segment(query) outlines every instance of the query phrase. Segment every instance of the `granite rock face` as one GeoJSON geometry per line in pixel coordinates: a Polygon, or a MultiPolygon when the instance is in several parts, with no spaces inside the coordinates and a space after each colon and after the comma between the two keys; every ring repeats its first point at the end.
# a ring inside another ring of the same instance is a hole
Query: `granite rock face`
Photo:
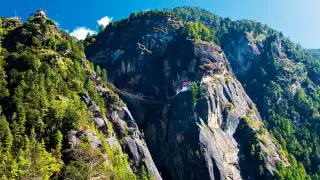
{"type": "Polygon", "coordinates": [[[160,180],[162,179],[158,170],[152,158],[148,148],[145,142],[144,138],[139,130],[137,125],[131,114],[131,112],[126,108],[128,107],[122,107],[122,109],[117,111],[112,112],[111,116],[111,120],[116,127],[115,127],[117,132],[119,133],[118,137],[122,137],[124,140],[125,146],[124,150],[129,156],[129,158],[138,163],[143,163],[145,167],[146,165],[147,172],[153,176],[155,180],[160,180]]]}
{"type": "MultiPolygon", "coordinates": [[[[97,43],[88,48],[88,59],[108,69],[108,78],[117,88],[140,97],[140,99],[123,97],[137,123],[137,128],[143,130],[147,146],[131,135],[125,139],[126,146],[131,152],[130,156],[134,159],[149,156],[155,163],[164,179],[248,179],[269,178],[276,171],[276,161],[284,161],[270,136],[263,125],[259,113],[233,73],[226,56],[220,47],[212,43],[189,40],[180,35],[182,23],[170,16],[156,16],[151,18],[146,16],[130,23],[119,30],[107,29],[103,36],[97,38],[97,43]],[[248,160],[246,165],[242,163],[241,157],[250,158],[250,154],[245,150],[252,145],[247,143],[247,138],[255,138],[261,157],[261,161],[248,160]],[[256,171],[249,173],[245,166],[256,166],[263,167],[264,175],[260,177],[256,171]],[[151,154],[144,153],[148,148],[151,154]]],[[[234,50],[244,57],[246,51],[254,52],[254,48],[246,49],[235,44],[234,50]]],[[[239,67],[244,63],[239,56],[234,57],[233,61],[239,61],[239,67]]],[[[243,39],[243,45],[249,40],[243,39]]]]}
{"type": "MultiPolygon", "coordinates": [[[[111,149],[118,148],[122,157],[124,152],[129,155],[129,161],[134,162],[130,165],[139,164],[145,166],[148,174],[152,176],[156,180],[162,180],[159,172],[152,158],[143,136],[139,130],[137,125],[131,113],[128,109],[120,99],[109,108],[108,107],[107,118],[102,117],[100,109],[96,105],[94,101],[87,95],[82,95],[81,98],[85,104],[86,104],[93,115],[92,121],[98,128],[104,132],[104,137],[111,149]],[[124,145],[121,145],[121,139],[124,143],[124,145]],[[112,125],[108,125],[109,122],[112,125]]],[[[80,139],[84,139],[89,138],[90,142],[89,142],[92,148],[102,148],[102,143],[97,134],[91,129],[81,131],[77,131],[73,130],[68,133],[68,143],[71,150],[74,150],[80,147],[81,143],[80,139]]],[[[97,86],[97,89],[101,96],[106,97],[115,95],[110,89],[97,86]]],[[[108,155],[104,154],[108,166],[110,164],[109,162],[108,155]]],[[[131,167],[127,167],[131,170],[132,172],[131,167]]]]}
{"type": "Polygon", "coordinates": [[[247,32],[249,33],[239,34],[236,37],[236,38],[229,42],[229,41],[226,42],[223,48],[226,54],[228,59],[232,65],[233,70],[235,74],[240,75],[245,75],[250,69],[259,59],[256,58],[256,56],[260,55],[260,50],[262,46],[262,42],[260,42],[254,39],[253,34],[254,33],[247,32]]]}

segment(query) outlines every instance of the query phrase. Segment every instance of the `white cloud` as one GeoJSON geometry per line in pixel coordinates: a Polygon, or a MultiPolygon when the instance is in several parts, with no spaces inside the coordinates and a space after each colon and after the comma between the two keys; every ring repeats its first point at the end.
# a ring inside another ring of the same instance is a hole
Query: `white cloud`
{"type": "Polygon", "coordinates": [[[92,35],[92,34],[96,34],[96,32],[92,30],[85,27],[78,27],[76,28],[69,34],[75,37],[79,40],[81,40],[85,39],[88,33],[92,35]]]}
{"type": "Polygon", "coordinates": [[[103,25],[104,27],[108,25],[113,19],[114,18],[106,16],[104,17],[97,21],[97,22],[100,26],[103,25]]]}
{"type": "MultiPolygon", "coordinates": [[[[97,34],[97,32],[88,28],[84,27],[77,27],[69,34],[75,37],[79,40],[81,40],[85,39],[88,33],[92,35],[93,34],[97,34]]],[[[101,25],[106,26],[114,19],[111,17],[106,16],[97,21],[98,24],[101,25]]]]}

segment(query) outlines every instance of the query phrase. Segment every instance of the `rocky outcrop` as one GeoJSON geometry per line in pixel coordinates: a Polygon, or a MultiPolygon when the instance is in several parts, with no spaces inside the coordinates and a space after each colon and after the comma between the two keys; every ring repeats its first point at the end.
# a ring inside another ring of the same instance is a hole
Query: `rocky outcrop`
{"type": "Polygon", "coordinates": [[[262,46],[261,42],[254,39],[253,34],[252,32],[242,34],[238,34],[234,40],[233,38],[231,42],[227,41],[226,42],[223,48],[227,55],[228,60],[229,60],[232,65],[233,70],[235,74],[243,75],[246,74],[249,69],[255,64],[252,63],[257,63],[258,59],[255,61],[256,56],[260,54],[260,52],[259,47],[262,46]]]}
{"type": "MultiPolygon", "coordinates": [[[[135,121],[131,113],[121,100],[118,100],[118,102],[113,103],[112,107],[108,109],[107,115],[107,119],[102,116],[100,110],[91,99],[88,95],[82,95],[81,98],[85,104],[86,104],[93,115],[93,121],[98,128],[104,132],[104,137],[109,146],[113,149],[115,145],[119,149],[121,154],[124,152],[128,154],[131,161],[132,159],[133,164],[139,164],[146,167],[147,173],[151,175],[155,180],[160,180],[162,179],[158,170],[151,156],[148,148],[145,143],[143,135],[141,134],[135,121]],[[120,142],[120,141],[124,142],[123,147],[120,142]],[[108,125],[108,122],[113,125],[108,125]]],[[[93,148],[99,148],[103,145],[96,133],[90,129],[79,131],[70,131],[68,135],[68,141],[70,149],[75,149],[79,147],[81,143],[81,138],[89,137],[90,143],[93,148]]],[[[101,88],[101,86],[97,86],[97,90],[102,94],[100,95],[106,98],[115,95],[110,89],[106,88],[101,88]]],[[[109,164],[107,154],[106,157],[107,164],[109,164]]]]}
{"type": "MultiPolygon", "coordinates": [[[[141,17],[138,21],[132,22],[121,30],[106,29],[105,36],[110,35],[108,39],[98,37],[96,47],[100,44],[100,49],[89,53],[88,58],[104,67],[108,67],[109,80],[114,83],[116,87],[141,97],[151,97],[154,101],[144,101],[127,98],[126,102],[141,129],[144,130],[146,142],[153,158],[164,179],[249,179],[268,179],[276,169],[275,162],[283,160],[267,131],[261,134],[255,132],[264,130],[259,113],[239,82],[235,78],[224,52],[216,44],[189,40],[179,35],[180,27],[178,21],[169,16],[156,16],[152,18],[141,17]],[[262,159],[259,163],[253,160],[247,162],[252,164],[240,164],[240,156],[248,157],[248,152],[242,150],[252,144],[247,144],[243,139],[252,137],[256,139],[262,159]],[[261,166],[265,170],[263,175],[255,172],[248,174],[244,167],[249,165],[254,166],[261,166]],[[243,134],[239,134],[241,121],[247,122],[243,134]],[[141,30],[141,24],[149,24],[145,27],[141,30]],[[127,37],[118,41],[115,37],[127,37]],[[142,33],[136,34],[138,28],[142,33]]],[[[134,142],[130,138],[126,138],[126,146],[131,152],[132,159],[139,159],[141,155],[138,141],[134,142]]],[[[244,53],[239,53],[244,57],[244,53]]]]}
{"type": "Polygon", "coordinates": [[[114,111],[111,115],[111,120],[114,124],[116,129],[121,137],[123,137],[124,141],[125,147],[124,151],[129,154],[129,158],[133,160],[134,162],[138,163],[142,163],[145,165],[148,172],[150,174],[154,177],[155,180],[160,180],[162,179],[158,170],[154,163],[154,162],[151,156],[148,148],[144,140],[144,138],[139,130],[137,125],[130,112],[126,107],[122,107],[122,109],[118,111],[114,111]]]}

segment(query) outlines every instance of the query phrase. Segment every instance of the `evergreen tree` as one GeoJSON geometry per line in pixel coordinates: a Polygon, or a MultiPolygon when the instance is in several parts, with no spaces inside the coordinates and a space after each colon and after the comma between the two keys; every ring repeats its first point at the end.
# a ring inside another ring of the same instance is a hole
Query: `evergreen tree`
{"type": "Polygon", "coordinates": [[[6,120],[5,116],[1,115],[1,105],[0,108],[0,179],[13,179],[16,177],[16,173],[17,169],[15,162],[11,154],[11,150],[13,141],[13,138],[9,127],[9,123],[6,120]]]}
{"type": "Polygon", "coordinates": [[[0,114],[0,152],[7,154],[11,152],[12,142],[13,144],[13,139],[10,128],[9,129],[9,124],[6,120],[5,116],[0,114]]]}
{"type": "Polygon", "coordinates": [[[46,151],[44,142],[38,142],[36,139],[34,129],[31,130],[30,140],[28,144],[29,148],[25,151],[24,155],[26,160],[30,162],[24,170],[24,172],[22,176],[23,179],[49,179],[54,173],[58,173],[60,169],[60,165],[52,155],[52,154],[46,151]]]}
{"type": "MultiPolygon", "coordinates": [[[[7,88],[6,87],[7,84],[5,71],[4,68],[5,63],[3,58],[0,53],[0,98],[3,97],[5,97],[9,95],[9,92],[7,88]]],[[[1,52],[1,48],[0,46],[0,50],[1,52]]]]}
{"type": "Polygon", "coordinates": [[[105,27],[104,25],[100,25],[99,27],[99,31],[97,32],[102,33],[104,31],[105,27]]]}
{"type": "Polygon", "coordinates": [[[96,72],[98,76],[101,76],[102,72],[101,69],[99,65],[97,65],[96,68],[96,72]]]}
{"type": "Polygon", "coordinates": [[[197,101],[197,96],[199,92],[199,89],[196,83],[193,83],[191,87],[192,101],[193,104],[195,105],[197,101]]]}
{"type": "Polygon", "coordinates": [[[89,39],[91,36],[89,32],[88,32],[86,36],[86,39],[89,39]]]}
{"type": "Polygon", "coordinates": [[[103,69],[102,72],[102,79],[104,82],[108,82],[107,70],[105,69],[103,69]]]}

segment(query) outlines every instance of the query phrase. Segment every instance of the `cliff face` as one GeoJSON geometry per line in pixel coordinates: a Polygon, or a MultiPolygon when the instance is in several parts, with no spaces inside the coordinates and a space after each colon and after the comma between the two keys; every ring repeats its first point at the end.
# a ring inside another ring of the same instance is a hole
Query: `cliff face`
{"type": "MultiPolygon", "coordinates": [[[[68,133],[68,144],[72,150],[77,150],[81,145],[81,139],[89,135],[91,147],[95,149],[103,147],[103,142],[107,143],[111,150],[118,149],[122,158],[124,157],[124,153],[128,154],[128,161],[126,158],[124,163],[128,165],[126,168],[133,172],[139,177],[139,170],[142,166],[146,168],[146,172],[148,175],[156,180],[160,180],[162,179],[157,168],[154,163],[149,151],[148,147],[147,147],[143,136],[139,130],[137,125],[130,112],[121,99],[117,98],[113,91],[101,85],[96,85],[96,89],[105,100],[114,99],[112,103],[111,107],[107,108],[107,118],[103,117],[101,111],[89,95],[83,95],[80,97],[94,116],[92,120],[98,129],[103,132],[103,138],[91,129],[81,130],[78,131],[72,130],[68,133]]],[[[104,156],[107,166],[112,166],[113,154],[106,152],[104,156]]]]}
{"type": "Polygon", "coordinates": [[[283,161],[276,146],[261,121],[259,113],[239,82],[235,78],[225,55],[221,48],[214,44],[205,42],[188,40],[180,34],[182,23],[178,20],[170,16],[148,14],[139,18],[130,20],[127,24],[120,27],[108,27],[103,34],[98,35],[97,42],[85,49],[88,59],[108,69],[109,81],[113,82],[115,86],[141,98],[127,98],[126,102],[137,122],[140,129],[144,131],[145,138],[153,159],[164,179],[248,179],[268,178],[276,171],[276,161],[283,161]]]}
{"type": "Polygon", "coordinates": [[[265,37],[263,34],[258,37],[261,39],[255,39],[253,34],[252,32],[248,32],[246,33],[240,33],[236,35],[234,39],[233,38],[231,42],[227,41],[226,41],[223,48],[226,53],[228,59],[232,65],[233,70],[235,74],[244,75],[250,70],[250,68],[259,62],[259,59],[256,57],[261,54],[260,50],[263,45],[261,44],[265,37]]]}

